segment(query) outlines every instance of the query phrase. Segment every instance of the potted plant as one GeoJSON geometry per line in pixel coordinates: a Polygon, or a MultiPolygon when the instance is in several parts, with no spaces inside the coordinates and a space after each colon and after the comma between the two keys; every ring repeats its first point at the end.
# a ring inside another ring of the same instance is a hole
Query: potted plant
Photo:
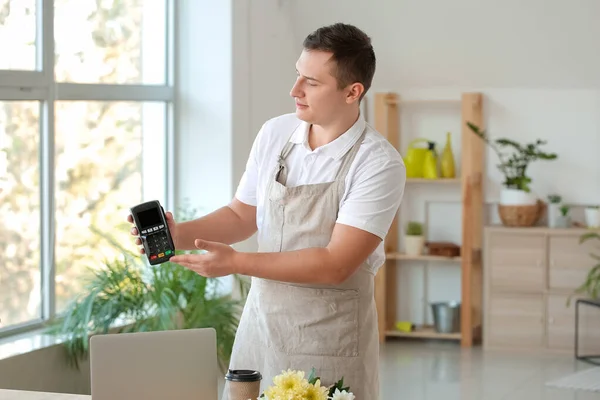
{"type": "Polygon", "coordinates": [[[488,137],[487,133],[471,122],[467,122],[467,126],[479,137],[497,154],[499,161],[498,168],[504,176],[503,188],[500,203],[502,205],[535,205],[538,199],[531,192],[530,184],[532,180],[527,174],[527,169],[531,162],[539,160],[553,160],[557,158],[557,154],[544,152],[539,148],[547,142],[539,139],[534,142],[522,145],[510,139],[503,138],[492,140],[488,137]],[[510,150],[509,154],[504,153],[505,150],[510,150]]]}
{"type": "Polygon", "coordinates": [[[425,242],[423,234],[423,227],[421,223],[413,221],[408,222],[406,229],[405,244],[405,251],[407,255],[414,256],[422,255],[425,242]]]}
{"type": "MultiPolygon", "coordinates": [[[[596,300],[600,298],[600,255],[595,254],[591,254],[591,257],[595,260],[596,264],[591,267],[587,274],[583,283],[575,290],[574,294],[584,294],[591,299],[596,300]]],[[[580,236],[580,244],[593,239],[600,240],[600,234],[597,232],[588,232],[580,236]]],[[[567,301],[567,305],[570,305],[571,295],[567,301]]]]}
{"type": "Polygon", "coordinates": [[[563,205],[559,207],[560,214],[556,219],[556,224],[555,224],[557,228],[569,228],[571,225],[571,219],[569,215],[570,207],[567,205],[563,205]]]}
{"type": "Polygon", "coordinates": [[[549,194],[548,197],[548,203],[549,201],[548,208],[548,227],[552,228],[556,228],[557,220],[560,214],[560,204],[562,200],[561,196],[557,194],[549,194]]]}
{"type": "MultiPolygon", "coordinates": [[[[87,358],[89,349],[89,339],[91,335],[126,332],[135,332],[211,327],[217,331],[218,353],[221,367],[225,370],[230,356],[244,300],[247,293],[248,285],[241,277],[235,276],[240,289],[241,299],[236,299],[220,290],[219,280],[215,278],[206,278],[180,265],[169,262],[151,266],[136,254],[124,252],[121,257],[107,261],[100,267],[91,270],[91,277],[82,293],[71,302],[64,314],[50,324],[46,332],[63,338],[63,344],[66,349],[68,363],[78,369],[79,361],[87,358]]],[[[176,254],[201,252],[197,251],[186,252],[176,250],[176,254]]]]}
{"type": "Polygon", "coordinates": [[[600,206],[596,205],[594,206],[589,206],[585,208],[585,214],[586,226],[589,228],[600,228],[600,206]]]}

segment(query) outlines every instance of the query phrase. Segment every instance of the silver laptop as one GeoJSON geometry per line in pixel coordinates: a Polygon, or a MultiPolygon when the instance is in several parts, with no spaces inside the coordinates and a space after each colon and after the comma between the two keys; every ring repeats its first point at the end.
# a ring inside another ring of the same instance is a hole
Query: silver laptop
{"type": "Polygon", "coordinates": [[[218,372],[216,331],[210,328],[151,332],[109,334],[92,336],[90,346],[91,395],[93,400],[164,400],[168,399],[189,400],[217,400],[218,392],[218,372]]]}

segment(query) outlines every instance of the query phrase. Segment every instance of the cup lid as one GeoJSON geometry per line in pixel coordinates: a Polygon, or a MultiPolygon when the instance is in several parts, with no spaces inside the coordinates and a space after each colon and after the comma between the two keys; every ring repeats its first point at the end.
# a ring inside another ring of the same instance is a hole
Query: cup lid
{"type": "Polygon", "coordinates": [[[226,380],[238,382],[252,382],[259,381],[263,378],[259,371],[249,370],[233,370],[229,369],[225,377],[226,380]]]}

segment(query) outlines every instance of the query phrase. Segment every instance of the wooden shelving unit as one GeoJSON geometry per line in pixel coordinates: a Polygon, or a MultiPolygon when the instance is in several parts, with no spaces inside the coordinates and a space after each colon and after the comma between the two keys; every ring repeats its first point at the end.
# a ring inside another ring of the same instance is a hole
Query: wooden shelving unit
{"type": "Polygon", "coordinates": [[[385,332],[386,337],[396,337],[413,338],[436,339],[459,340],[461,339],[461,333],[437,333],[432,326],[421,326],[410,332],[405,332],[397,330],[389,330],[385,332]]]}
{"type": "Polygon", "coordinates": [[[415,256],[407,255],[402,253],[398,253],[388,252],[386,255],[387,260],[413,260],[417,261],[421,260],[422,261],[437,261],[444,262],[453,261],[460,262],[462,257],[448,257],[432,255],[423,255],[415,256]]]}
{"type": "Polygon", "coordinates": [[[482,127],[483,119],[483,95],[479,93],[463,93],[458,100],[401,100],[397,93],[375,93],[375,127],[382,134],[400,151],[401,136],[400,127],[400,107],[405,104],[429,102],[434,103],[458,103],[461,109],[461,158],[455,161],[460,165],[461,177],[454,179],[407,179],[406,190],[412,185],[460,185],[462,205],[461,248],[461,257],[452,258],[424,255],[414,257],[399,253],[399,219],[397,214],[391,226],[385,242],[386,262],[379,271],[375,280],[375,295],[379,319],[380,342],[390,337],[398,337],[459,340],[463,347],[469,347],[481,338],[482,312],[482,264],[483,224],[483,189],[484,143],[472,133],[466,125],[467,120],[482,127]],[[412,332],[403,332],[395,329],[396,317],[396,271],[404,260],[419,260],[428,262],[449,261],[460,263],[461,267],[461,332],[454,334],[439,334],[431,327],[418,327],[412,332]]]}
{"type": "Polygon", "coordinates": [[[407,184],[460,184],[462,179],[458,178],[432,179],[418,178],[408,178],[406,181],[407,184]]]}

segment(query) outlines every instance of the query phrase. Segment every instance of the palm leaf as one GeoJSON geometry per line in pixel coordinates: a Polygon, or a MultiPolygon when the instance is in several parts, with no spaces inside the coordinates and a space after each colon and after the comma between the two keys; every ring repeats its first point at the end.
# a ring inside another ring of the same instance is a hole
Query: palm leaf
{"type": "Polygon", "coordinates": [[[579,243],[581,244],[587,241],[592,239],[596,239],[600,240],[600,234],[597,232],[589,232],[582,234],[580,237],[579,243]]]}

